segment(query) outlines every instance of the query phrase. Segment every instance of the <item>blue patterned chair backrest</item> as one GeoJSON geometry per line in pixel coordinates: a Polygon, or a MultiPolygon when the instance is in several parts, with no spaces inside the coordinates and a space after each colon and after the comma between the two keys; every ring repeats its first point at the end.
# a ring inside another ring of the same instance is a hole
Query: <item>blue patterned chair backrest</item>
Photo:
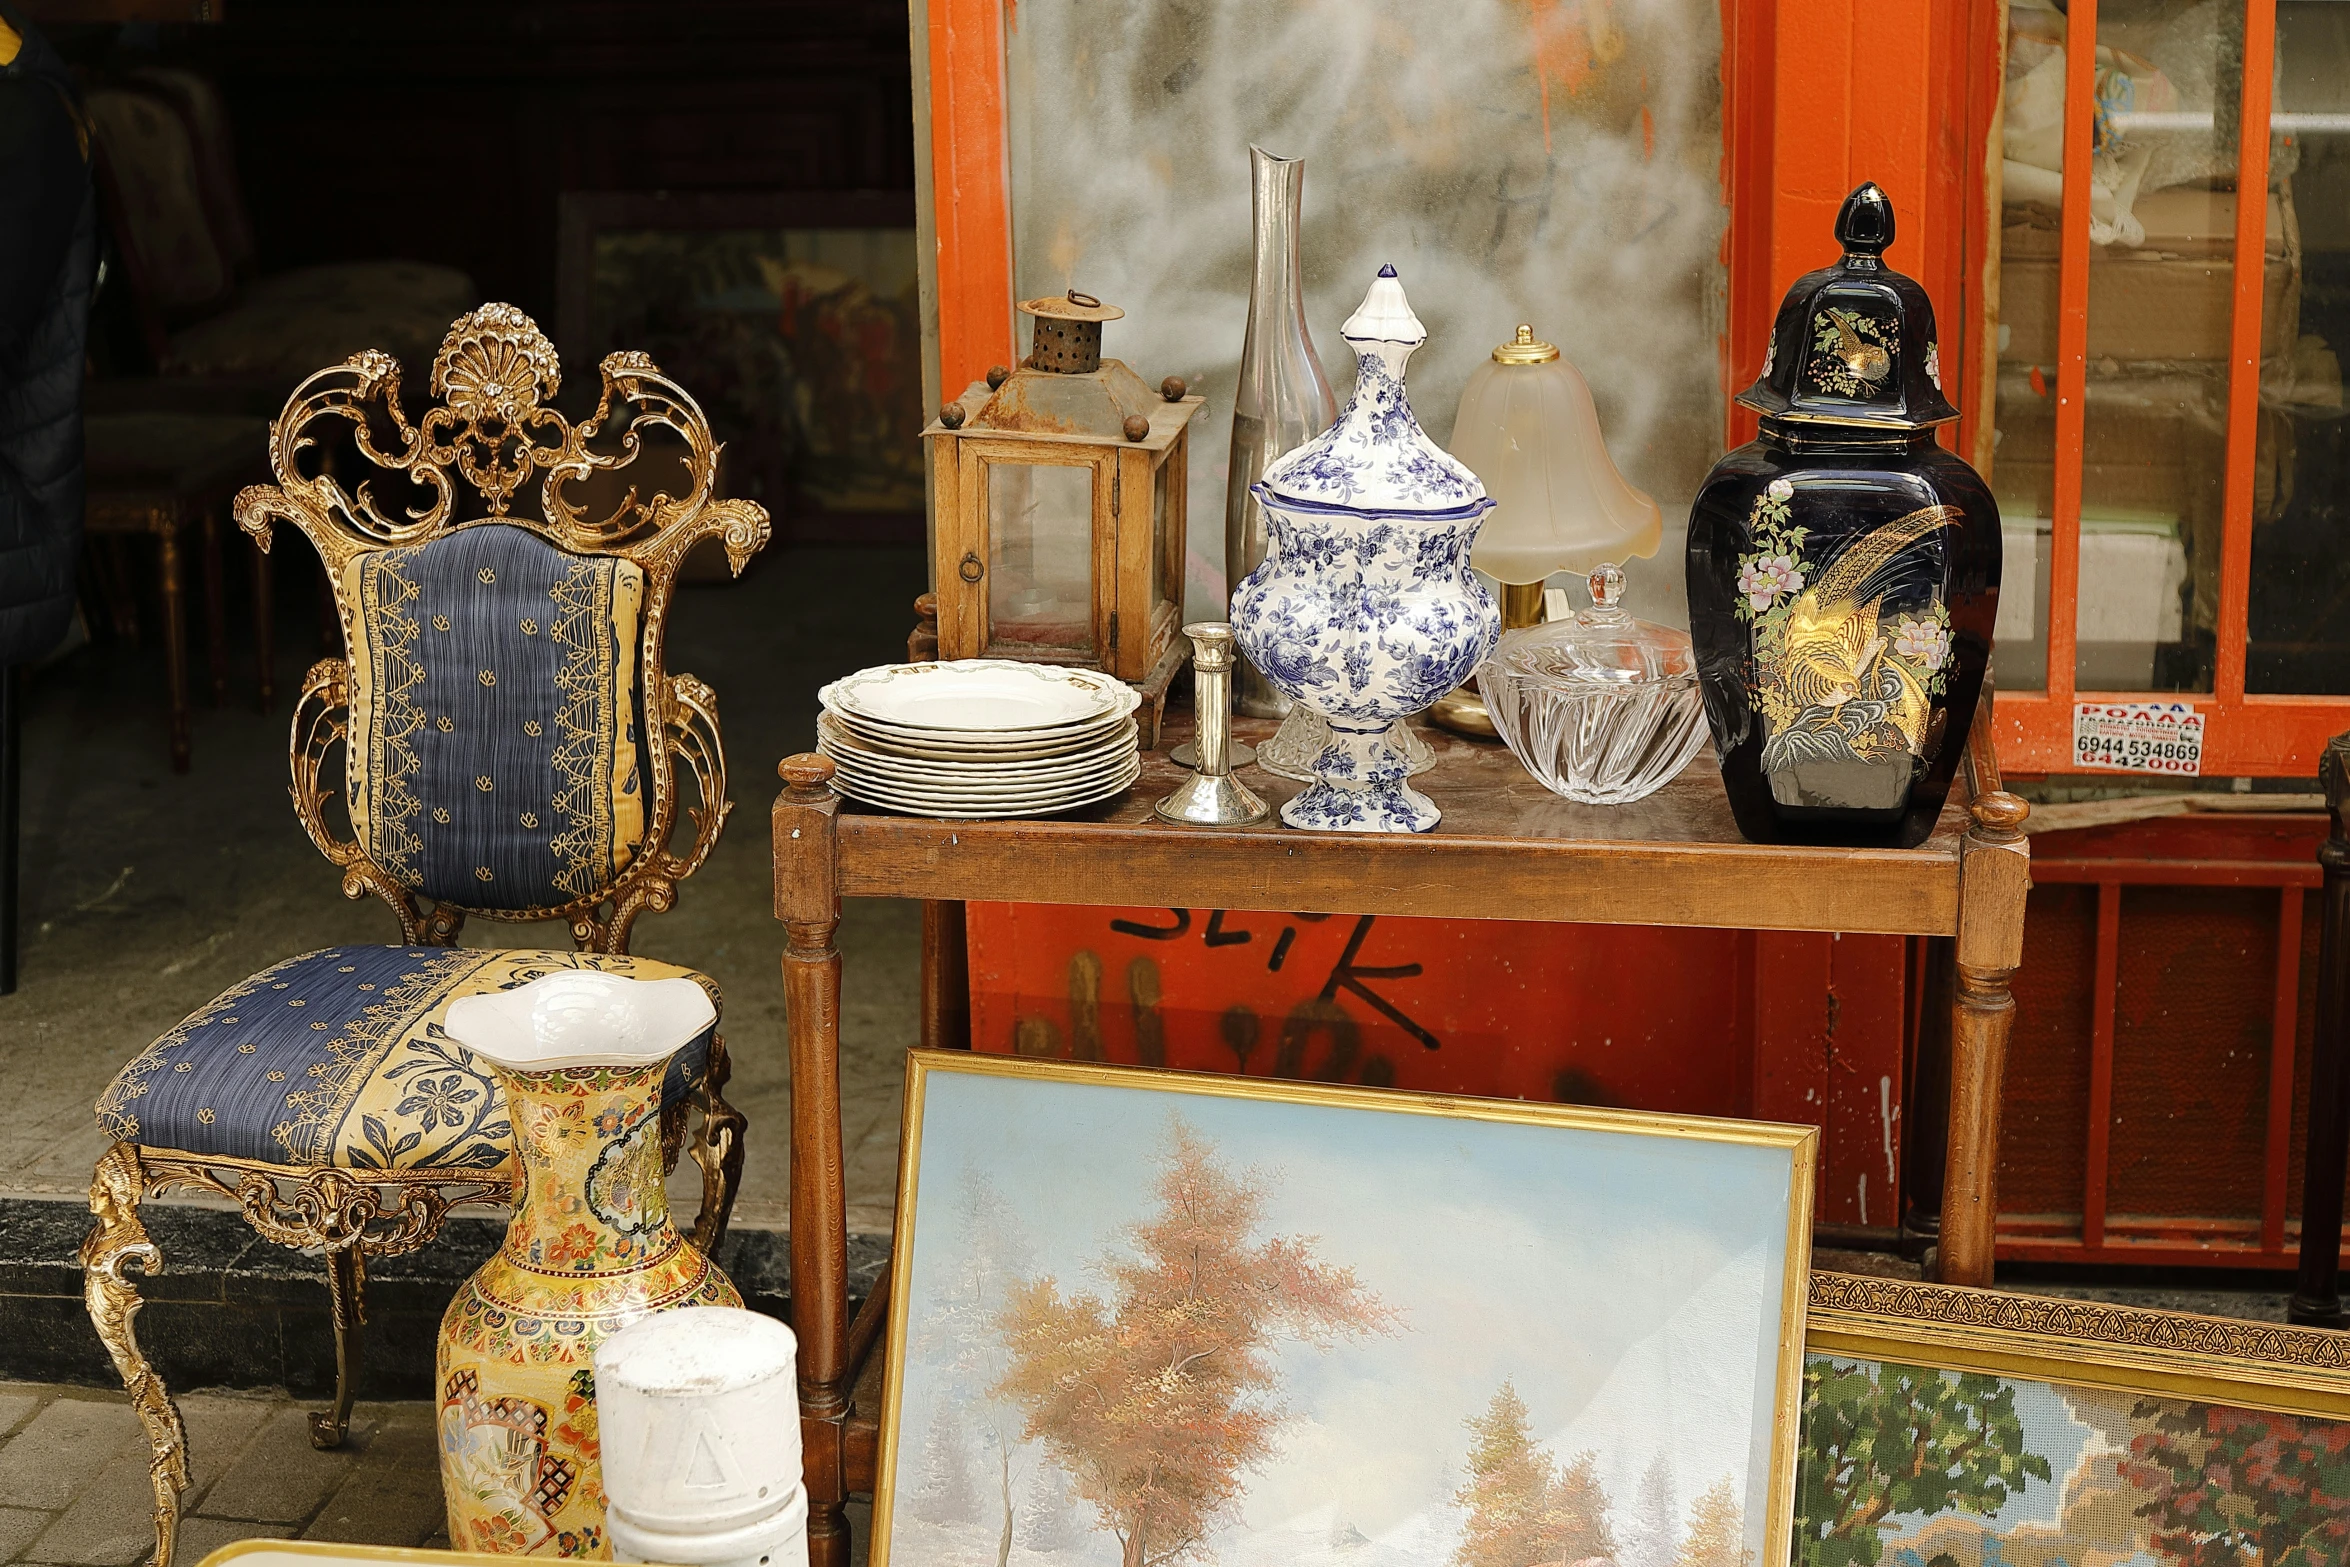
{"type": "Polygon", "coordinates": [[[426,544],[357,554],[344,566],[343,601],[352,606],[350,814],[359,841],[374,862],[404,886],[443,903],[514,913],[567,906],[608,888],[640,850],[645,829],[638,666],[645,574],[625,558],[568,554],[523,527],[493,523],[464,527],[426,544]]]}

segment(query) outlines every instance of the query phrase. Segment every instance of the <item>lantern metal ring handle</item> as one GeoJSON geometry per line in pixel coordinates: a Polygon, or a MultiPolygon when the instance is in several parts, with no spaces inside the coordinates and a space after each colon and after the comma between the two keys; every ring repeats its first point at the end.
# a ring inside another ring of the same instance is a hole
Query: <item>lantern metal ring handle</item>
{"type": "Polygon", "coordinates": [[[1087,308],[1099,308],[1102,302],[1096,297],[1082,293],[1072,288],[1066,294],[1067,302],[1087,308]]]}
{"type": "Polygon", "coordinates": [[[977,584],[984,575],[985,568],[983,563],[975,552],[966,552],[958,567],[958,574],[967,584],[977,584]]]}

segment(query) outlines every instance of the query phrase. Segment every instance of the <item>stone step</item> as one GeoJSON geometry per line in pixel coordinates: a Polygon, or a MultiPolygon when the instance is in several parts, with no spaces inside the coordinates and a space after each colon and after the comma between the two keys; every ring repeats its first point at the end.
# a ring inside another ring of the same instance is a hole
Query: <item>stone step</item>
{"type": "MultiPolygon", "coordinates": [[[[142,1221],[161,1252],[163,1272],[138,1282],[144,1305],[136,1322],[139,1343],[170,1389],[281,1390],[306,1400],[332,1394],[334,1346],[324,1261],[263,1240],[234,1211],[153,1201],[141,1208],[142,1221]]],[[[0,1380],[120,1387],[120,1380],[87,1317],[77,1250],[92,1221],[81,1203],[0,1195],[0,1380]]],[[[438,1322],[458,1284],[492,1253],[505,1227],[502,1218],[456,1216],[430,1247],[369,1262],[362,1398],[428,1399],[438,1322]]],[[[789,1261],[787,1232],[736,1224],[722,1245],[718,1259],[752,1308],[789,1320],[789,1261]]],[[[888,1258],[887,1236],[850,1236],[851,1298],[861,1302],[888,1258]]]]}

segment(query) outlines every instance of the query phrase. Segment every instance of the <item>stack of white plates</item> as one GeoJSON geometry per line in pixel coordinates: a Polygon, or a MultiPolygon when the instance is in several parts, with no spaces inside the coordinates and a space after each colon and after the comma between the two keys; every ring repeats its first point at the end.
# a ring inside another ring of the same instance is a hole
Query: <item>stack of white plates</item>
{"type": "Polygon", "coordinates": [[[961,818],[1011,817],[1049,814],[1111,797],[1129,788],[1141,771],[1134,714],[1141,698],[1131,686],[1093,670],[995,660],[880,665],[832,683],[820,691],[819,747],[836,764],[835,785],[850,798],[922,815],[961,818]]]}

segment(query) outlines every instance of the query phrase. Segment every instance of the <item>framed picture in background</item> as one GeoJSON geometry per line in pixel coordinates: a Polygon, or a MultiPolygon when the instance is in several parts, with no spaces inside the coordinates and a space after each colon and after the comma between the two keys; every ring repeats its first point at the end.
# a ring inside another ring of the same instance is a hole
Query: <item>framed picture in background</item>
{"type": "Polygon", "coordinates": [[[1818,1273],[1812,1276],[1793,1563],[1805,1567],[2309,1567],[2350,1562],[2350,1335],[2114,1305],[1818,1273]]]}
{"type": "Polygon", "coordinates": [[[923,536],[921,345],[912,196],[904,193],[566,192],[560,200],[558,338],[564,361],[592,384],[593,366],[615,348],[641,349],[696,394],[721,441],[727,489],[767,505],[779,537],[805,542],[918,542],[923,536]]]}
{"type": "Polygon", "coordinates": [[[1723,1567],[1787,1560],[1816,1130],[1270,1079],[920,1051],[910,1054],[872,1567],[1205,1567],[1516,1567],[1660,1560],[1723,1567]]]}

